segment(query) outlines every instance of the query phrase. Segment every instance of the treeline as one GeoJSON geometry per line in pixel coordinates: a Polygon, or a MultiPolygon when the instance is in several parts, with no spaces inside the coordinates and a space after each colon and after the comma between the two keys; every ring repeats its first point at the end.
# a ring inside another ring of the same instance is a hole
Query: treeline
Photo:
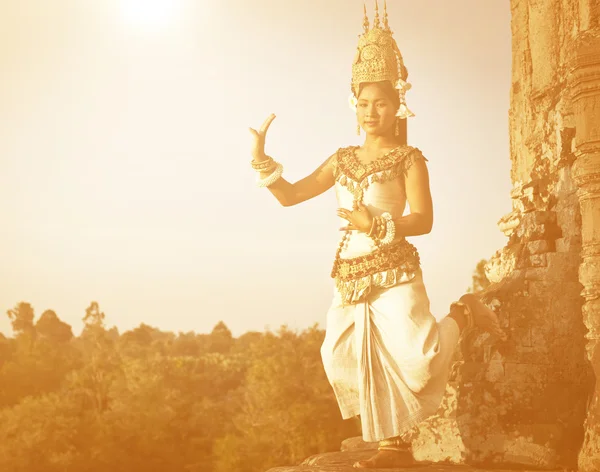
{"type": "Polygon", "coordinates": [[[33,308],[26,302],[8,311],[15,337],[8,338],[0,334],[0,470],[14,472],[263,472],[272,467],[298,463],[309,455],[338,449],[343,438],[359,434],[358,424],[342,420],[331,389],[323,371],[319,351],[324,335],[316,326],[299,333],[282,328],[277,332],[249,332],[235,339],[225,324],[218,323],[210,334],[164,332],[143,324],[120,335],[116,328],[105,329],[105,316],[94,301],[86,310],[83,333],[75,338],[70,327],[51,310],[45,311],[36,321],[33,308]]]}

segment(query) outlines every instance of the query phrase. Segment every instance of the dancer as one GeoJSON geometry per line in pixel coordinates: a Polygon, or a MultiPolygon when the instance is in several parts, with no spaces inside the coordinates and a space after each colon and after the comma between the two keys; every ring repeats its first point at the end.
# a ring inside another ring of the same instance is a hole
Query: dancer
{"type": "Polygon", "coordinates": [[[249,129],[254,138],[252,167],[259,172],[258,186],[267,188],[283,206],[292,206],[313,198],[334,187],[339,205],[337,212],[344,224],[331,275],[335,282],[334,297],[327,314],[326,335],[321,351],[325,371],[334,391],[343,418],[361,416],[362,434],[364,441],[379,443],[378,452],[371,458],[353,465],[359,468],[403,467],[414,463],[410,447],[419,423],[436,412],[444,394],[453,355],[460,336],[477,326],[505,340],[495,314],[472,294],[466,294],[451,305],[450,313],[438,323],[431,313],[417,249],[404,238],[429,233],[433,223],[433,212],[426,159],[418,148],[407,144],[406,119],[414,115],[406,105],[405,95],[412,85],[406,82],[408,72],[389,26],[385,3],[382,25],[376,3],[372,29],[365,9],[364,30],[352,68],[351,107],[356,112],[359,135],[361,127],[366,134],[363,145],[340,148],[310,175],[293,184],[282,178],[283,166],[264,153],[265,135],[276,115],[269,116],[259,130],[249,129]],[[402,216],[407,202],[411,213],[402,216]]]}

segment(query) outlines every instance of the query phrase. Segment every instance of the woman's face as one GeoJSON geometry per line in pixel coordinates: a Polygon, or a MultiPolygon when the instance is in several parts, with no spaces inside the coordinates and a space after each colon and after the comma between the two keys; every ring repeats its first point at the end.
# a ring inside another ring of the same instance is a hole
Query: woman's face
{"type": "Polygon", "coordinates": [[[364,129],[367,134],[380,135],[384,135],[389,133],[390,129],[394,129],[396,117],[395,115],[397,111],[393,103],[377,84],[369,84],[364,86],[358,98],[357,107],[357,116],[359,125],[364,129]]]}

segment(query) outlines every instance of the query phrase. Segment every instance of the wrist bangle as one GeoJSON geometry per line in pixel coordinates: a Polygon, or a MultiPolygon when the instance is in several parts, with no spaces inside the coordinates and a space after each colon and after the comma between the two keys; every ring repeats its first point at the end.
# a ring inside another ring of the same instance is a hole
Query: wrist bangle
{"type": "Polygon", "coordinates": [[[377,227],[377,221],[376,217],[373,217],[372,219],[372,223],[370,229],[367,234],[368,237],[372,237],[377,227]]]}
{"type": "Polygon", "coordinates": [[[272,162],[271,162],[269,166],[262,169],[255,169],[259,174],[263,173],[267,173],[269,174],[273,172],[277,167],[277,163],[274,161],[272,162]]]}
{"type": "Polygon", "coordinates": [[[271,157],[268,157],[268,158],[262,161],[258,161],[252,160],[250,162],[253,169],[259,171],[264,171],[269,168],[272,167],[275,162],[274,161],[271,157]]]}
{"type": "Polygon", "coordinates": [[[377,236],[376,236],[378,240],[382,240],[384,237],[386,233],[387,228],[385,220],[382,215],[379,218],[379,225],[378,229],[377,236]]]}
{"type": "Polygon", "coordinates": [[[268,187],[278,180],[282,176],[283,170],[283,164],[277,163],[274,171],[270,175],[263,179],[257,178],[257,186],[261,188],[268,187]]]}

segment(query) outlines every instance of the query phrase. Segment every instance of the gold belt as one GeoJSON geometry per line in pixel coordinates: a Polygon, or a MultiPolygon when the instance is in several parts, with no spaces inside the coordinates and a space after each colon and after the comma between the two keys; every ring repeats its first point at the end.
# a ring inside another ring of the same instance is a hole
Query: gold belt
{"type": "Polygon", "coordinates": [[[381,247],[368,254],[353,258],[348,259],[336,258],[331,274],[331,278],[336,278],[341,281],[348,281],[358,279],[393,269],[401,268],[404,272],[408,273],[417,271],[420,266],[420,260],[418,252],[414,245],[403,239],[395,243],[381,247]]]}

